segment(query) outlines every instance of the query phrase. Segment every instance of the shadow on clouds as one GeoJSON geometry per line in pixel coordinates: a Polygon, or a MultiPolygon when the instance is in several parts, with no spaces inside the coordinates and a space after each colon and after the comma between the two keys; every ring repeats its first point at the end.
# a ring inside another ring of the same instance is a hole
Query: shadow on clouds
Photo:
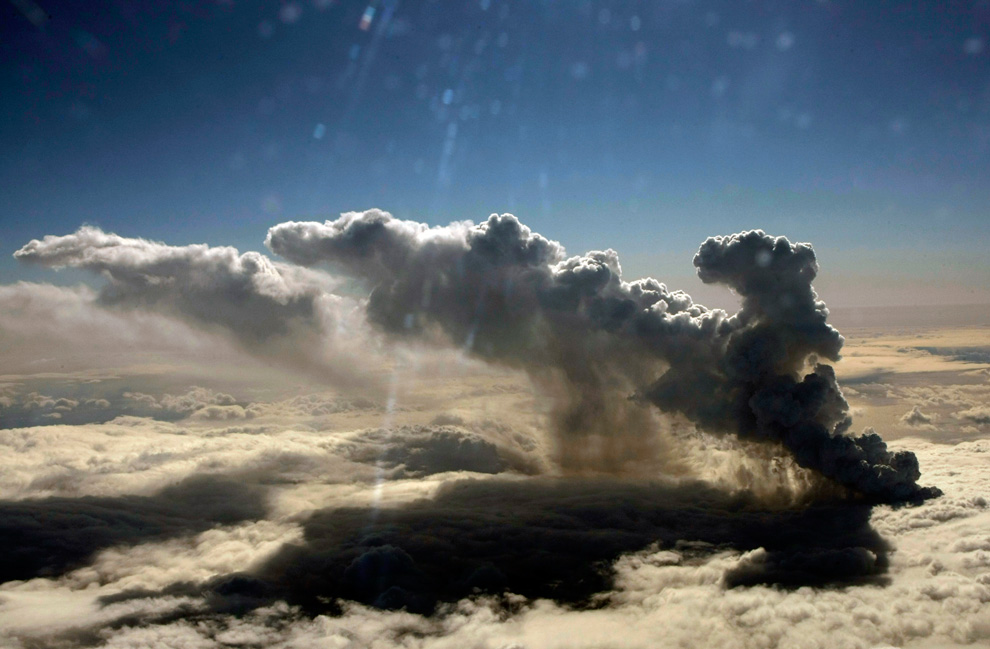
{"type": "Polygon", "coordinates": [[[436,497],[396,509],[348,508],[317,512],[305,522],[303,544],[286,546],[252,578],[246,575],[229,576],[210,585],[211,597],[251,599],[277,595],[313,614],[335,612],[338,599],[353,600],[383,609],[401,609],[428,614],[442,601],[454,601],[473,594],[509,592],[581,606],[592,605],[592,595],[609,590],[613,581],[612,562],[622,554],[644,549],[654,543],[679,550],[690,560],[725,550],[746,551],[762,547],[766,550],[725,576],[725,585],[778,584],[785,587],[841,585],[883,581],[890,547],[869,524],[870,506],[845,502],[820,503],[800,508],[771,509],[744,495],[729,495],[698,483],[678,486],[633,484],[610,481],[531,480],[516,482],[465,480],[443,488],[436,497]]]}
{"type": "Polygon", "coordinates": [[[0,583],[42,577],[55,577],[86,564],[98,551],[113,546],[160,540],[203,531],[221,524],[230,524],[262,518],[266,511],[264,494],[261,489],[227,479],[210,476],[194,476],[151,496],[137,496],[58,498],[0,502],[0,583]]]}

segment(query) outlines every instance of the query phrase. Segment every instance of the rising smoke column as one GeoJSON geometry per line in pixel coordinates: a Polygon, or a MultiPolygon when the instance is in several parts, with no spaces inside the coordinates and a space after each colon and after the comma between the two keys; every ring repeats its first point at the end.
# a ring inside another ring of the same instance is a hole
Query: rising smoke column
{"type": "Polygon", "coordinates": [[[305,267],[324,263],[373,287],[367,306],[370,319],[385,331],[400,336],[430,337],[439,334],[486,360],[523,368],[536,376],[554,376],[561,389],[555,420],[563,435],[622,435],[620,428],[637,426],[643,414],[628,397],[631,393],[665,411],[681,413],[706,430],[783,444],[801,464],[875,501],[902,502],[936,496],[938,489],[918,487],[919,464],[911,452],[890,453],[878,435],[849,436],[849,410],[830,366],[818,363],[810,373],[806,368],[817,359],[837,360],[843,339],[826,321],[828,311],[810,287],[818,269],[812,247],[756,231],[705,240],[694,260],[702,281],[726,284],[744,298],[741,310],[733,315],[706,308],[651,278],[624,282],[616,252],[606,249],[568,258],[561,245],[533,232],[511,215],[493,215],[482,224],[462,222],[440,227],[399,220],[380,210],[347,213],[328,223],[288,222],[271,228],[265,244],[276,253],[305,267]]]}

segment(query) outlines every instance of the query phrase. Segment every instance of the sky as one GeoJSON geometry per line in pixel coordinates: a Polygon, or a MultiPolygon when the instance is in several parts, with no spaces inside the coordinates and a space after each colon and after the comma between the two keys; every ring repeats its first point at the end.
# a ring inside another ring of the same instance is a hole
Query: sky
{"type": "MultiPolygon", "coordinates": [[[[620,252],[628,276],[653,276],[720,306],[727,298],[694,280],[690,259],[705,237],[756,228],[814,245],[823,268],[817,290],[834,306],[990,303],[990,267],[983,261],[990,199],[990,6],[985,2],[779,2],[405,1],[169,2],[87,4],[12,0],[0,7],[0,177],[5,197],[0,210],[0,272],[6,280],[52,278],[14,262],[10,254],[34,237],[72,232],[83,224],[174,244],[207,243],[260,251],[267,227],[283,221],[335,219],[340,212],[380,208],[402,218],[438,225],[511,212],[576,253],[609,247],[620,252]]],[[[53,281],[75,284],[82,276],[64,272],[53,281]]]]}
{"type": "Polygon", "coordinates": [[[990,105],[990,3],[423,0],[86,3],[8,0],[0,10],[0,647],[61,649],[389,647],[499,649],[722,646],[882,649],[983,646],[990,642],[990,264],[986,263],[990,105]]]}

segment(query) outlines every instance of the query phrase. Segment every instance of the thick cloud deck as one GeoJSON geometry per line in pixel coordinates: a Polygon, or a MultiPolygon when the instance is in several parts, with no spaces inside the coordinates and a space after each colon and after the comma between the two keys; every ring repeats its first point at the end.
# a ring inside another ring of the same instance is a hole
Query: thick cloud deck
{"type": "Polygon", "coordinates": [[[643,415],[628,399],[630,391],[667,412],[681,413],[704,428],[784,445],[800,465],[814,470],[875,502],[915,501],[939,494],[936,489],[918,487],[920,473],[916,458],[908,452],[890,453],[878,435],[849,436],[848,407],[829,366],[820,364],[805,374],[813,359],[837,360],[843,339],[826,321],[828,311],[810,286],[819,270],[812,247],[756,231],[705,240],[694,260],[702,281],[724,283],[743,296],[742,310],[732,316],[694,304],[689,296],[651,279],[623,281],[617,254],[610,249],[567,258],[561,245],[536,234],[511,215],[494,215],[479,225],[463,222],[439,228],[397,219],[382,210],[345,214],[332,223],[288,222],[272,227],[265,242],[274,252],[302,265],[326,263],[373,286],[367,309],[371,319],[390,334],[432,337],[438,329],[447,339],[488,360],[520,367],[551,384],[559,401],[555,421],[565,440],[596,434],[600,440],[620,439],[641,427],[643,415]]]}

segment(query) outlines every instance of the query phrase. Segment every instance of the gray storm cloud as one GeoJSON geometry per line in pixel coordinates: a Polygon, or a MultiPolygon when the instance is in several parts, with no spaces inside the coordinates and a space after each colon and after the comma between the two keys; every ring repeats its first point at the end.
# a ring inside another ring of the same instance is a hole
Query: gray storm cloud
{"type": "Polygon", "coordinates": [[[232,247],[211,247],[206,245],[172,246],[137,238],[126,238],[85,225],[73,234],[33,240],[13,254],[19,260],[52,268],[75,267],[103,275],[109,280],[99,295],[104,304],[132,306],[154,306],[209,325],[218,325],[233,331],[243,339],[256,342],[275,334],[285,334],[294,321],[314,320],[316,301],[324,295],[326,287],[292,267],[276,263],[256,252],[240,253],[232,247]]]}
{"type": "Polygon", "coordinates": [[[561,245],[533,232],[511,215],[493,215],[483,223],[460,222],[439,228],[396,219],[384,211],[350,212],[329,223],[287,222],[271,228],[265,243],[274,252],[304,267],[323,263],[372,287],[367,308],[370,319],[389,334],[434,339],[442,337],[484,359],[525,369],[557,399],[553,418],[561,438],[561,463],[578,467],[594,456],[600,461],[620,463],[648,449],[649,410],[641,405],[647,401],[665,412],[682,414],[705,430],[783,445],[799,464],[875,501],[914,501],[937,495],[938,489],[920,487],[918,460],[909,452],[891,453],[877,434],[850,435],[851,416],[831,367],[816,361],[838,359],[843,339],[826,321],[828,312],[811,287],[818,268],[812,247],[756,231],[706,239],[693,260],[702,281],[727,285],[742,297],[742,308],[734,315],[695,304],[688,295],[651,279],[623,281],[617,253],[609,249],[568,257],[561,245]]]}
{"type": "MultiPolygon", "coordinates": [[[[85,225],[72,234],[32,240],[13,254],[20,261],[55,269],[70,267],[91,271],[107,280],[97,295],[97,302],[108,307],[159,312],[203,329],[229,335],[246,350],[333,379],[337,370],[334,363],[339,353],[329,342],[338,334],[345,311],[343,299],[333,294],[333,278],[295,265],[276,262],[257,252],[241,253],[233,247],[212,247],[205,244],[174,246],[138,238],[124,237],[85,225]]],[[[355,382],[354,371],[345,379],[355,382]]]]}

